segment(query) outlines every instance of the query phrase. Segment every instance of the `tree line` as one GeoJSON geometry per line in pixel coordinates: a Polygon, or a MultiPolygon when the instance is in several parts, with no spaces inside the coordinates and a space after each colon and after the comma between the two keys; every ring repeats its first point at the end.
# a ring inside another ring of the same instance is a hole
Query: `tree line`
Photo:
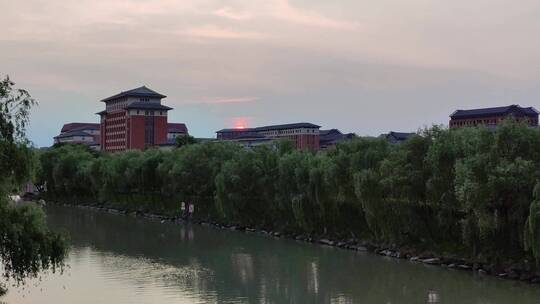
{"type": "Polygon", "coordinates": [[[473,257],[482,257],[490,260],[540,258],[540,130],[512,121],[507,121],[495,129],[485,127],[448,129],[436,126],[420,131],[402,144],[392,145],[382,138],[363,137],[340,143],[333,149],[321,152],[297,151],[287,140],[246,150],[233,143],[211,142],[184,145],[172,151],[152,149],[112,154],[96,152],[79,145],[60,145],[40,154],[39,182],[45,184],[49,198],[77,203],[96,203],[128,210],[176,215],[180,214],[180,202],[185,201],[196,205],[195,218],[202,220],[320,236],[324,235],[339,238],[358,238],[382,244],[430,249],[473,257]]]}

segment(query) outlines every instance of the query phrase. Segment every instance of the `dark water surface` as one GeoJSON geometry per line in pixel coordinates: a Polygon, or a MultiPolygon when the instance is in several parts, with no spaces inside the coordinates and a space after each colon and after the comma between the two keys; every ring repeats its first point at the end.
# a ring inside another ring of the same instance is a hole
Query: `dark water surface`
{"type": "Polygon", "coordinates": [[[177,225],[151,220],[70,207],[50,206],[46,208],[51,228],[70,233],[72,245],[68,261],[69,267],[63,274],[47,274],[40,280],[30,281],[25,287],[11,288],[7,296],[0,300],[10,304],[15,303],[71,304],[76,303],[278,303],[428,303],[428,293],[439,303],[471,303],[480,304],[503,303],[540,303],[540,287],[454,270],[449,270],[361,253],[231,231],[221,231],[196,225],[177,225]]]}

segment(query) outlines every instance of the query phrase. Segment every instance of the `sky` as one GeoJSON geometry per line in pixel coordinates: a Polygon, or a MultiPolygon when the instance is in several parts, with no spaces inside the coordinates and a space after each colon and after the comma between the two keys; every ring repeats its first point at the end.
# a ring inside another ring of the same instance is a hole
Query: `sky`
{"type": "Polygon", "coordinates": [[[191,134],[197,137],[214,137],[216,130],[237,125],[252,126],[309,121],[321,125],[323,129],[334,128],[363,135],[377,135],[391,131],[413,131],[435,124],[448,124],[448,117],[454,110],[515,104],[540,108],[540,1],[536,0],[277,0],[147,0],[34,0],[16,1],[0,0],[0,78],[8,74],[18,87],[27,89],[40,104],[33,109],[27,136],[38,146],[49,146],[63,124],[70,122],[98,122],[97,112],[105,108],[100,99],[143,85],[168,96],[162,103],[174,108],[169,114],[169,122],[185,122],[191,134]]]}

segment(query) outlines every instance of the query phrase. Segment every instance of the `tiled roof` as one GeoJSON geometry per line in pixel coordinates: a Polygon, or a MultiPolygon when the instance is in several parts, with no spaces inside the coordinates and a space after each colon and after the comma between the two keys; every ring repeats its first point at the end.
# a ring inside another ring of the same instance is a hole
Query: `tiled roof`
{"type": "Polygon", "coordinates": [[[404,132],[396,132],[392,131],[387,134],[387,138],[391,136],[395,138],[397,140],[405,140],[409,138],[411,136],[415,134],[416,133],[404,132]]]}
{"type": "Polygon", "coordinates": [[[260,127],[250,128],[229,128],[216,131],[216,133],[233,132],[252,132],[250,131],[257,132],[275,130],[291,129],[302,128],[320,128],[320,126],[310,123],[304,122],[300,122],[302,123],[296,123],[276,125],[272,125],[260,127]]]}
{"type": "Polygon", "coordinates": [[[145,86],[143,86],[131,90],[125,91],[102,100],[101,101],[105,102],[123,97],[143,97],[160,98],[165,98],[166,96],[162,94],[156,92],[150,89],[145,86]]]}
{"type": "Polygon", "coordinates": [[[163,105],[158,103],[153,102],[149,102],[139,101],[137,102],[133,102],[124,108],[127,109],[134,109],[153,110],[166,110],[164,111],[172,110],[172,108],[163,105]]]}
{"type": "Polygon", "coordinates": [[[535,108],[531,107],[527,107],[523,108],[518,105],[508,105],[510,106],[497,107],[485,108],[465,110],[457,110],[449,116],[453,119],[461,119],[465,118],[486,116],[501,115],[505,115],[510,113],[514,111],[520,112],[527,116],[534,115],[538,115],[539,113],[535,108]]]}
{"type": "Polygon", "coordinates": [[[307,128],[320,128],[320,126],[310,123],[304,122],[300,122],[302,123],[293,123],[289,124],[273,125],[254,128],[255,131],[261,131],[278,130],[286,129],[307,128]]]}
{"type": "Polygon", "coordinates": [[[331,129],[327,130],[321,130],[319,131],[320,139],[320,144],[322,148],[334,145],[344,140],[349,140],[354,138],[355,134],[354,133],[350,133],[344,134],[340,131],[337,129],[331,129]]]}
{"type": "Polygon", "coordinates": [[[78,130],[76,130],[72,131],[64,132],[53,138],[62,138],[78,136],[85,136],[92,137],[94,136],[86,132],[78,130]]]}
{"type": "Polygon", "coordinates": [[[327,136],[343,136],[343,133],[341,132],[337,129],[331,129],[327,130],[321,130],[320,129],[319,134],[321,138],[327,136]]]}
{"type": "Polygon", "coordinates": [[[100,124],[98,123],[87,123],[73,122],[75,123],[70,123],[64,124],[61,130],[61,133],[67,132],[75,130],[99,130],[100,128],[100,124]]]}
{"type": "Polygon", "coordinates": [[[167,130],[170,133],[188,133],[188,130],[185,124],[183,123],[168,123],[167,130]]]}

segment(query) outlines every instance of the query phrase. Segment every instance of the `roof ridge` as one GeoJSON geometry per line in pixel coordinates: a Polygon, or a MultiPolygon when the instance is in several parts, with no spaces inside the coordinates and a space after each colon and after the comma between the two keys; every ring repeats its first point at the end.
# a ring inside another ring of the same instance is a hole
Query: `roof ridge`
{"type": "Polygon", "coordinates": [[[486,107],[481,108],[465,109],[458,109],[454,112],[463,111],[472,111],[481,110],[492,109],[496,109],[509,108],[513,106],[516,106],[521,108],[520,105],[516,104],[513,104],[504,106],[486,107]]]}
{"type": "Polygon", "coordinates": [[[166,98],[167,96],[157,92],[143,85],[129,90],[123,91],[119,93],[103,99],[101,101],[105,102],[125,96],[146,96],[162,98],[166,98]]]}

